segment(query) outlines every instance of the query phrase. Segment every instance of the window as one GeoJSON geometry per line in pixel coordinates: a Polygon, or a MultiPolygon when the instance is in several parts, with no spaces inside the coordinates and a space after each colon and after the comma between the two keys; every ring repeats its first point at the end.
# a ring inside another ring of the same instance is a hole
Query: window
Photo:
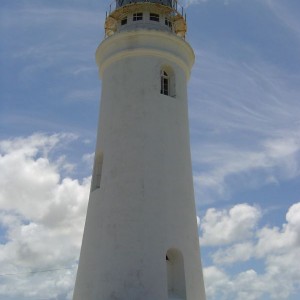
{"type": "Polygon", "coordinates": [[[162,70],[161,73],[161,94],[165,95],[169,95],[170,94],[169,89],[169,81],[170,79],[168,73],[166,71],[162,70]]]}
{"type": "Polygon", "coordinates": [[[121,25],[126,25],[127,23],[127,17],[124,17],[121,21],[121,25]]]}
{"type": "Polygon", "coordinates": [[[172,248],[167,251],[166,256],[167,279],[168,297],[170,299],[186,299],[186,287],[185,278],[184,263],[184,259],[182,254],[179,250],[172,248]]]}
{"type": "Polygon", "coordinates": [[[159,14],[151,13],[150,14],[150,20],[153,21],[159,22],[159,14]]]}
{"type": "Polygon", "coordinates": [[[101,177],[102,173],[103,157],[103,152],[97,152],[99,153],[95,154],[94,165],[92,181],[91,190],[92,191],[96,189],[100,188],[101,177]]]}
{"type": "Polygon", "coordinates": [[[170,28],[172,29],[172,22],[167,18],[165,18],[165,25],[166,25],[170,28]]]}
{"type": "Polygon", "coordinates": [[[134,13],[133,16],[133,21],[138,21],[143,19],[143,13],[134,13]]]}
{"type": "Polygon", "coordinates": [[[161,68],[160,75],[160,92],[161,94],[169,96],[174,97],[176,96],[175,83],[175,75],[173,69],[169,66],[164,66],[161,68]]]}

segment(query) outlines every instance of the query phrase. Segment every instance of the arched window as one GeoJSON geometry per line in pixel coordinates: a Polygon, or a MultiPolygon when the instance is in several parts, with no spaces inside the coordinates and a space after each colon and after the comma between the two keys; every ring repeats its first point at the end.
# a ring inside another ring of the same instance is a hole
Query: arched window
{"type": "Polygon", "coordinates": [[[161,94],[173,97],[175,97],[175,78],[174,73],[171,67],[167,66],[163,66],[165,67],[161,68],[160,77],[161,84],[160,85],[160,92],[161,94]]]}
{"type": "Polygon", "coordinates": [[[168,95],[170,95],[170,79],[168,73],[166,71],[162,70],[161,73],[161,94],[168,95]]]}
{"type": "Polygon", "coordinates": [[[180,299],[185,300],[186,298],[186,286],[185,281],[184,262],[182,253],[178,250],[174,248],[167,250],[166,257],[167,272],[168,294],[168,298],[171,299],[180,299]]]}

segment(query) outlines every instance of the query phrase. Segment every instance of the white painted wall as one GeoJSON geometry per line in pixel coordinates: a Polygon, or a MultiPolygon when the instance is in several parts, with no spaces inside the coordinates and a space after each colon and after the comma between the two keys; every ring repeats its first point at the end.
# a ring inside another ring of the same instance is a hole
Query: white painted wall
{"type": "Polygon", "coordinates": [[[168,300],[168,292],[166,256],[168,249],[175,248],[181,251],[184,261],[187,300],[205,300],[205,295],[201,268],[195,210],[189,136],[187,98],[187,81],[194,59],[193,51],[185,41],[168,32],[154,30],[141,29],[120,32],[104,40],[97,50],[96,57],[102,79],[102,89],[100,115],[96,152],[103,152],[103,164],[100,188],[91,192],[73,300],[168,300]],[[176,83],[176,97],[171,97],[160,94],[160,70],[162,65],[169,65],[174,70],[176,83]]]}

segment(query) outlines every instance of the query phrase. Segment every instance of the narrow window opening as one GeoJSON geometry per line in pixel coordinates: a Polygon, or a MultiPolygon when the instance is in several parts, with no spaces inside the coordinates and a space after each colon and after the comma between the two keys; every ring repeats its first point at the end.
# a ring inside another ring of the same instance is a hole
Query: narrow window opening
{"type": "Polygon", "coordinates": [[[160,93],[163,95],[174,97],[176,96],[175,81],[175,75],[173,69],[169,66],[163,66],[160,73],[160,93]]]}
{"type": "Polygon", "coordinates": [[[170,79],[168,73],[164,71],[162,71],[161,74],[161,94],[165,95],[169,95],[169,81],[170,79]]]}
{"type": "Polygon", "coordinates": [[[169,20],[171,19],[165,18],[165,25],[169,27],[171,30],[172,28],[172,22],[169,20]]]}
{"type": "Polygon", "coordinates": [[[134,13],[133,16],[133,21],[139,21],[143,19],[143,13],[134,13]]]}
{"type": "Polygon", "coordinates": [[[121,25],[126,25],[127,23],[127,17],[124,17],[121,21],[121,25]]]}
{"type": "Polygon", "coordinates": [[[150,20],[153,21],[159,22],[159,14],[151,13],[150,14],[150,20]]]}
{"type": "Polygon", "coordinates": [[[101,179],[103,162],[103,154],[104,153],[100,152],[95,155],[94,164],[93,174],[91,190],[93,191],[94,190],[100,188],[101,179]]]}
{"type": "Polygon", "coordinates": [[[178,299],[185,300],[186,298],[186,285],[185,280],[184,261],[183,256],[179,250],[173,248],[168,250],[166,256],[167,278],[168,298],[171,299],[178,299]]]}

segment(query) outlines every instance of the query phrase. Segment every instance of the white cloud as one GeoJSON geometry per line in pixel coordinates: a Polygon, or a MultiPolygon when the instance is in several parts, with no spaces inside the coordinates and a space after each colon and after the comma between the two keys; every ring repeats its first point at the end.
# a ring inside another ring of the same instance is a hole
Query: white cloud
{"type": "Polygon", "coordinates": [[[282,228],[274,227],[273,228],[265,227],[257,232],[258,242],[256,248],[256,254],[259,258],[267,255],[282,254],[287,252],[287,251],[298,246],[300,251],[300,203],[296,203],[290,207],[286,216],[287,223],[282,226],[282,228]]]}
{"type": "Polygon", "coordinates": [[[289,209],[286,215],[286,220],[287,220],[290,227],[296,230],[300,233],[300,203],[294,203],[289,209]]]}
{"type": "Polygon", "coordinates": [[[230,294],[232,290],[233,287],[228,276],[225,272],[218,268],[214,266],[213,266],[208,267],[203,269],[207,299],[225,299],[220,295],[224,296],[221,294],[230,294]]]}
{"type": "Polygon", "coordinates": [[[0,295],[26,299],[33,299],[42,298],[46,295],[50,299],[70,293],[74,284],[74,279],[84,223],[90,183],[90,178],[86,178],[82,182],[68,177],[62,178],[60,174],[68,162],[59,155],[57,159],[52,160],[50,157],[68,142],[74,139],[74,135],[58,134],[54,135],[36,134],[26,138],[18,138],[0,142],[0,217],[0,224],[4,241],[0,246],[0,262],[2,274],[17,274],[15,275],[1,276],[0,295]],[[40,270],[51,270],[47,272],[30,273],[40,270]]]}
{"type": "Polygon", "coordinates": [[[250,238],[253,234],[253,232],[261,215],[260,209],[256,207],[251,206],[247,204],[239,204],[228,210],[223,210],[219,211],[213,208],[207,210],[207,211],[201,222],[200,227],[202,231],[202,236],[200,239],[202,245],[220,245],[229,244],[238,241],[244,240],[250,238]]]}
{"type": "MultiPolygon", "coordinates": [[[[0,247],[0,255],[1,273],[19,275],[1,276],[0,295],[14,299],[38,299],[48,295],[49,299],[59,297],[70,300],[75,280],[75,276],[88,196],[90,178],[80,181],[68,177],[62,178],[61,174],[62,166],[67,160],[58,160],[50,157],[61,157],[60,153],[53,155],[57,150],[62,149],[65,143],[75,137],[61,134],[49,136],[42,134],[38,134],[25,138],[18,138],[0,142],[0,167],[3,171],[0,175],[0,225],[5,236],[0,247]],[[42,270],[49,270],[49,272],[28,273],[42,270]]],[[[239,204],[227,210],[208,209],[205,215],[200,222],[200,227],[203,232],[202,246],[211,246],[212,256],[215,265],[206,267],[204,271],[208,299],[225,299],[258,300],[267,295],[274,299],[287,299],[297,288],[297,284],[300,280],[299,250],[300,220],[300,202],[291,206],[286,215],[286,223],[279,227],[267,227],[257,228],[262,213],[259,208],[248,204],[239,204]],[[254,269],[247,269],[235,275],[230,274],[227,267],[239,262],[249,261],[251,259],[261,259],[265,265],[264,272],[260,273],[254,269]],[[215,244],[224,248],[214,249],[215,244]]],[[[87,160],[91,158],[90,154],[82,156],[87,160]]]]}
{"type": "MultiPolygon", "coordinates": [[[[236,299],[251,300],[266,299],[263,297],[268,297],[279,300],[288,299],[295,293],[300,292],[300,263],[299,259],[300,247],[300,202],[291,206],[286,215],[286,222],[280,227],[269,227],[265,226],[261,228],[249,226],[255,235],[248,235],[245,241],[233,243],[232,237],[225,232],[224,239],[220,239],[217,230],[228,224],[235,224],[234,226],[239,227],[238,223],[234,221],[234,217],[229,212],[235,208],[236,206],[227,211],[221,211],[213,210],[214,216],[219,216],[211,222],[212,226],[211,234],[217,234],[217,238],[211,238],[209,242],[212,244],[218,242],[232,245],[217,249],[213,249],[211,254],[215,265],[204,269],[205,281],[207,288],[207,294],[210,299],[236,299]],[[237,263],[250,261],[254,268],[248,269],[234,275],[229,275],[228,266],[233,266],[237,263]],[[258,260],[264,263],[264,267],[263,271],[257,272],[255,269],[258,260]]],[[[231,231],[236,232],[233,228],[231,231]]]]}
{"type": "Polygon", "coordinates": [[[226,264],[230,264],[238,262],[247,261],[252,257],[253,257],[253,252],[254,250],[253,245],[251,242],[247,241],[248,242],[239,243],[235,244],[232,246],[225,249],[221,248],[216,251],[212,254],[213,262],[218,265],[226,264]]]}
{"type": "Polygon", "coordinates": [[[266,288],[265,284],[266,283],[261,280],[259,280],[258,275],[253,269],[249,269],[244,272],[239,273],[234,280],[234,288],[235,286],[234,292],[236,295],[236,299],[253,300],[261,299],[262,295],[263,295],[266,288]]]}

